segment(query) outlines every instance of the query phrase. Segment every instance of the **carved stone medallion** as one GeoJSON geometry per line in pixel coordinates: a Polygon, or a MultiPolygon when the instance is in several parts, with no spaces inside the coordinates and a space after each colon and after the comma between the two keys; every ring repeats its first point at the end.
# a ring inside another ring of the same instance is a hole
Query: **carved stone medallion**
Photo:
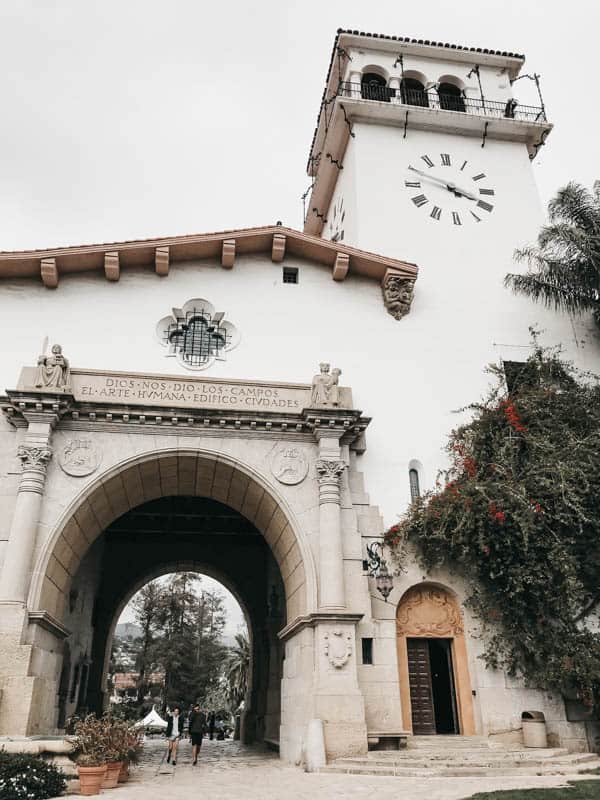
{"type": "Polygon", "coordinates": [[[289,485],[295,485],[301,483],[307,475],[308,469],[308,461],[301,449],[291,443],[283,443],[275,448],[271,457],[271,470],[273,475],[279,482],[289,485]]]}
{"type": "Polygon", "coordinates": [[[325,643],[324,652],[328,659],[330,664],[336,669],[341,669],[347,664],[352,653],[352,634],[342,628],[338,628],[326,633],[324,637],[325,643]]]}
{"type": "Polygon", "coordinates": [[[66,474],[77,477],[84,477],[94,472],[100,465],[102,458],[102,452],[98,446],[88,439],[72,439],[66,443],[59,453],[59,465],[66,474]]]}

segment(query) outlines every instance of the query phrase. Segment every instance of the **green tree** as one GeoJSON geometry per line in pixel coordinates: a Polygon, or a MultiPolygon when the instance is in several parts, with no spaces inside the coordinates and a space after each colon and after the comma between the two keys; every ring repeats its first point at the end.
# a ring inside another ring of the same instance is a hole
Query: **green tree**
{"type": "Polygon", "coordinates": [[[407,544],[413,543],[426,570],[442,567],[463,575],[471,589],[468,603],[481,622],[486,644],[484,657],[488,666],[505,668],[510,674],[523,674],[531,685],[562,691],[590,706],[600,704],[600,637],[596,623],[600,597],[600,387],[594,376],[579,374],[556,353],[544,351],[536,344],[510,395],[505,391],[502,368],[491,367],[498,384],[482,402],[472,406],[473,419],[452,432],[447,448],[452,462],[436,489],[413,503],[401,521],[384,535],[401,563],[407,544]]]}
{"type": "Polygon", "coordinates": [[[250,664],[250,645],[247,633],[238,633],[235,637],[235,645],[230,650],[225,663],[225,672],[227,683],[227,693],[231,710],[235,711],[245,697],[248,685],[250,664]]]}
{"type": "Polygon", "coordinates": [[[515,255],[517,260],[526,262],[530,268],[526,274],[508,274],[504,283],[518,293],[522,293],[550,307],[577,314],[591,311],[596,324],[600,327],[600,187],[595,186],[593,192],[572,181],[558,193],[548,206],[549,224],[541,229],[537,244],[517,251],[515,255]]]}
{"type": "Polygon", "coordinates": [[[135,620],[142,632],[138,645],[138,650],[136,660],[136,666],[139,674],[137,695],[138,703],[142,702],[149,688],[147,677],[151,666],[151,658],[157,623],[157,613],[158,601],[162,591],[160,581],[156,580],[148,583],[136,594],[131,603],[135,620]]]}

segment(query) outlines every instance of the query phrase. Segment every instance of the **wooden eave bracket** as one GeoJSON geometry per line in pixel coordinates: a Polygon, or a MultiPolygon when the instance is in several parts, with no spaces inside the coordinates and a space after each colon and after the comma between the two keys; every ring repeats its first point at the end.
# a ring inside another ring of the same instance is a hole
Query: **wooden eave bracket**
{"type": "Polygon", "coordinates": [[[384,304],[388,313],[397,320],[401,319],[409,313],[413,298],[416,275],[408,275],[398,270],[388,267],[381,282],[384,304]]]}
{"type": "Polygon", "coordinates": [[[223,268],[230,269],[234,266],[236,249],[236,239],[224,239],[222,245],[222,250],[221,263],[223,268]]]}
{"type": "Polygon", "coordinates": [[[45,258],[40,260],[40,271],[42,282],[46,288],[57,288],[59,280],[57,267],[55,258],[45,258]]]}
{"type": "Polygon", "coordinates": [[[104,257],[104,270],[106,279],[113,282],[119,280],[120,276],[119,251],[114,251],[112,252],[105,252],[104,257]]]}
{"type": "Polygon", "coordinates": [[[344,253],[338,252],[336,256],[332,274],[333,280],[338,281],[342,281],[346,278],[349,268],[349,255],[344,253]]]}
{"type": "Polygon", "coordinates": [[[158,276],[168,276],[170,263],[169,246],[165,247],[157,247],[155,250],[155,271],[158,276]]]}
{"type": "Polygon", "coordinates": [[[273,236],[272,248],[272,252],[271,256],[273,262],[278,263],[282,262],[284,258],[285,254],[286,244],[286,236],[282,234],[275,233],[273,236]]]}

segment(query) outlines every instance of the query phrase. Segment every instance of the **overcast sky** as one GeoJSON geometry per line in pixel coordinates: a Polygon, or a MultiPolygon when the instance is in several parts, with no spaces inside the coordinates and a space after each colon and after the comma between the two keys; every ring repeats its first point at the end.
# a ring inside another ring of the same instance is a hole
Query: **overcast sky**
{"type": "MultiPolygon", "coordinates": [[[[571,178],[590,184],[600,175],[598,72],[597,66],[600,5],[593,0],[452,0],[430,0],[426,3],[391,0],[272,0],[204,2],[200,0],[0,0],[0,99],[3,117],[0,132],[0,250],[121,240],[271,224],[279,219],[291,227],[302,227],[300,196],[308,184],[305,165],[336,28],[340,27],[444,41],[526,53],[526,71],[541,73],[547,109],[556,127],[534,165],[543,200],[571,178]]],[[[516,93],[523,101],[530,98],[522,80],[516,93]]]]}

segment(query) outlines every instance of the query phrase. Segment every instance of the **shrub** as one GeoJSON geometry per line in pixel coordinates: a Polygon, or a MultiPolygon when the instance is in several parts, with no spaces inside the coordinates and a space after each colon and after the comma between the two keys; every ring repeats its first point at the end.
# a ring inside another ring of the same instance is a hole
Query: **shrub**
{"type": "Polygon", "coordinates": [[[8,753],[0,750],[0,800],[43,800],[56,797],[64,793],[66,786],[66,779],[63,772],[59,768],[37,756],[19,753],[8,753]]]}

